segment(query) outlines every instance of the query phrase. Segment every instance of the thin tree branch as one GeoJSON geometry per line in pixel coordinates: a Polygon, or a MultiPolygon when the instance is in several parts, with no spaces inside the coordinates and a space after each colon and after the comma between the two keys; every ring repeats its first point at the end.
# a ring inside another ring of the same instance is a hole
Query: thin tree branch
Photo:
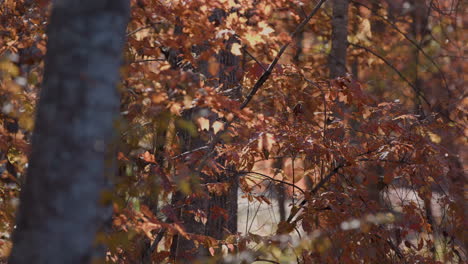
{"type": "Polygon", "coordinates": [[[154,25],[147,25],[149,26],[144,26],[136,29],[132,31],[127,33],[126,35],[127,37],[132,35],[142,30],[152,27],[154,25]]]}
{"type": "Polygon", "coordinates": [[[166,61],[166,59],[145,59],[141,60],[137,60],[129,63],[132,63],[130,64],[139,63],[149,62],[162,61],[166,61]]]}
{"type": "MultiPolygon", "coordinates": [[[[312,194],[314,194],[328,182],[332,177],[333,176],[338,173],[338,172],[341,168],[345,167],[345,164],[341,164],[337,166],[327,175],[309,192],[312,194]]],[[[296,216],[299,211],[300,210],[295,210],[297,211],[292,211],[286,222],[290,223],[295,216],[296,216]]],[[[308,201],[305,199],[299,204],[298,208],[302,208],[303,206],[307,204],[308,201]]]]}
{"type": "MultiPolygon", "coordinates": [[[[383,16],[378,14],[374,12],[374,15],[378,17],[384,21],[400,34],[413,45],[433,64],[441,75],[444,85],[447,91],[450,93],[450,89],[448,87],[447,81],[444,73],[436,62],[423,50],[421,46],[412,39],[393,23],[383,16]]],[[[372,11],[372,9],[366,5],[355,0],[352,0],[353,3],[364,7],[367,9],[372,11]]]]}
{"type": "MultiPolygon", "coordinates": [[[[409,80],[407,80],[401,72],[387,60],[383,57],[367,47],[359,45],[354,43],[348,42],[348,44],[357,48],[362,49],[368,52],[377,57],[381,60],[391,68],[399,75],[401,79],[409,85],[419,97],[423,99],[423,101],[427,104],[430,109],[432,109],[432,107],[430,103],[424,95],[424,93],[416,88],[409,80]]],[[[465,128],[465,125],[458,122],[454,120],[450,117],[448,113],[444,113],[443,111],[436,112],[440,114],[444,117],[449,121],[463,129],[465,128]]]]}
{"type": "Polygon", "coordinates": [[[386,59],[382,56],[375,52],[369,48],[361,45],[349,42],[348,43],[348,44],[357,48],[364,50],[369,53],[370,53],[378,58],[384,62],[388,66],[398,74],[400,78],[410,86],[416,94],[418,96],[423,99],[423,101],[430,107],[428,108],[432,108],[431,104],[430,103],[424,95],[422,91],[418,90],[414,85],[414,84],[409,81],[397,68],[386,59]]]}
{"type": "MultiPolygon", "coordinates": [[[[254,223],[254,221],[257,216],[261,206],[261,203],[259,203],[259,204],[256,211],[255,210],[255,214],[253,216],[252,220],[248,229],[246,233],[250,233],[250,229],[251,230],[254,223]]],[[[264,195],[270,188],[272,183],[270,182],[263,192],[262,191],[262,196],[264,196],[264,195]]]]}
{"type": "Polygon", "coordinates": [[[273,177],[257,172],[249,171],[237,171],[238,173],[243,174],[254,174],[268,179],[272,181],[276,182],[296,188],[305,195],[305,191],[301,188],[292,183],[285,181],[273,178],[273,177]]]}
{"type": "Polygon", "coordinates": [[[252,99],[262,85],[264,84],[271,74],[274,68],[285,51],[295,37],[304,27],[318,11],[322,5],[327,0],[320,0],[319,2],[308,16],[302,21],[290,35],[290,40],[282,46],[278,53],[271,64],[269,66],[266,72],[264,72],[245,99],[240,108],[241,109],[245,108],[252,99]]]}
{"type": "Polygon", "coordinates": [[[207,149],[209,147],[207,146],[201,146],[203,147],[196,148],[185,152],[175,156],[171,157],[171,159],[177,159],[190,154],[198,151],[207,149]]]}
{"type": "Polygon", "coordinates": [[[244,47],[241,49],[250,57],[260,66],[261,66],[264,71],[267,71],[267,68],[255,57],[244,47]]]}

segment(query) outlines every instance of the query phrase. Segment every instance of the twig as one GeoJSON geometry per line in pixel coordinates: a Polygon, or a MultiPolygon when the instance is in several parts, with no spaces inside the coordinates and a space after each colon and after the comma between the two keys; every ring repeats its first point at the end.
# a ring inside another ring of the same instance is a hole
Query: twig
{"type": "MultiPolygon", "coordinates": [[[[254,221],[257,216],[261,206],[261,204],[260,202],[256,210],[254,215],[253,216],[252,220],[246,233],[248,234],[252,228],[252,227],[254,223],[254,221]]],[[[269,183],[269,184],[263,193],[265,193],[268,189],[269,191],[269,189],[271,185],[271,183],[269,183]]],[[[263,197],[263,194],[262,195],[263,197]]]]}
{"type": "Polygon", "coordinates": [[[144,26],[136,29],[126,34],[128,35],[126,35],[127,37],[136,33],[142,30],[152,27],[154,25],[147,25],[149,26],[144,26]]]}
{"type": "Polygon", "coordinates": [[[261,66],[264,71],[267,71],[267,68],[255,57],[244,47],[241,49],[254,60],[257,64],[261,66]]]}
{"type": "Polygon", "coordinates": [[[301,188],[292,183],[287,182],[282,180],[276,179],[272,177],[258,172],[248,171],[237,171],[238,173],[243,174],[254,174],[268,179],[272,181],[276,182],[293,187],[297,189],[305,195],[305,191],[301,188]]]}
{"type": "Polygon", "coordinates": [[[145,59],[141,60],[137,60],[129,63],[132,63],[130,64],[138,63],[149,62],[162,61],[166,61],[166,59],[145,59]]]}
{"type": "MultiPolygon", "coordinates": [[[[345,164],[341,164],[336,167],[318,183],[310,192],[312,194],[314,194],[328,182],[331,178],[333,176],[342,168],[346,165],[345,164]]],[[[295,211],[292,211],[286,222],[290,223],[295,216],[296,216],[299,211],[299,210],[295,211]]],[[[298,208],[302,208],[308,202],[305,198],[299,205],[298,208]]]]}
{"type": "Polygon", "coordinates": [[[187,155],[198,151],[203,150],[208,148],[208,146],[201,146],[203,147],[196,148],[185,152],[180,154],[173,157],[170,158],[172,159],[177,159],[187,155]]]}
{"type": "Polygon", "coordinates": [[[292,204],[294,207],[295,203],[295,181],[296,183],[295,178],[295,167],[294,163],[295,159],[295,155],[294,154],[291,160],[292,174],[292,181],[293,185],[292,192],[292,204]]]}
{"type": "Polygon", "coordinates": [[[382,238],[380,235],[376,234],[375,235],[376,237],[387,242],[392,249],[397,255],[402,261],[403,259],[403,263],[407,263],[404,259],[404,257],[402,253],[399,248],[395,245],[394,244],[391,240],[382,238]]]}

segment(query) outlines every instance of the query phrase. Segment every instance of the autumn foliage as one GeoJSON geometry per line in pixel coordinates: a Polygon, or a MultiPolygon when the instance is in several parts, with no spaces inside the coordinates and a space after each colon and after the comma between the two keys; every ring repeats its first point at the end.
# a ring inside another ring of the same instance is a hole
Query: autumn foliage
{"type": "MultiPolygon", "coordinates": [[[[133,0],[122,69],[120,117],[115,126],[120,135],[116,143],[118,164],[111,191],[103,192],[102,201],[112,205],[114,213],[106,228],[96,236],[97,242],[106,246],[108,263],[184,263],[189,257],[204,263],[356,263],[462,263],[466,262],[465,175],[466,113],[464,48],[466,37],[461,28],[466,24],[466,7],[456,1],[350,1],[348,13],[347,75],[328,79],[332,10],[331,1],[317,7],[319,1],[283,0],[264,1],[242,0],[191,1],[133,0]],[[317,11],[303,28],[293,34],[316,6],[317,11]],[[181,243],[192,242],[189,252],[181,252],[181,243]],[[210,229],[219,224],[221,232],[210,229]],[[236,226],[229,227],[230,218],[236,226]],[[425,12],[417,12],[422,5],[425,12]]],[[[34,114],[44,66],[47,18],[50,8],[48,1],[6,1],[0,3],[0,160],[1,172],[0,195],[0,257],[7,258],[11,247],[10,234],[13,229],[19,193],[27,168],[34,114]]]]}

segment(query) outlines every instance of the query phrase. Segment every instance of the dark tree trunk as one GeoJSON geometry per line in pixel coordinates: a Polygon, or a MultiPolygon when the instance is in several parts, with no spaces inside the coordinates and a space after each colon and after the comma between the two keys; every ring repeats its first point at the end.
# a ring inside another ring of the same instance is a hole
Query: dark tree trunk
{"type": "MultiPolygon", "coordinates": [[[[183,226],[186,231],[191,234],[203,234],[205,227],[203,223],[195,220],[194,212],[199,211],[206,211],[206,199],[208,198],[203,199],[199,197],[192,197],[188,199],[181,191],[176,192],[173,200],[173,204],[181,208],[178,217],[183,222],[183,226]]],[[[170,258],[176,263],[185,263],[194,261],[201,253],[201,248],[196,246],[193,240],[189,240],[177,234],[173,239],[171,247],[171,254],[170,258]]]]}
{"type": "MultiPolygon", "coordinates": [[[[287,195],[285,185],[281,183],[276,185],[276,188],[277,196],[279,213],[280,217],[280,221],[285,221],[287,216],[286,215],[286,201],[287,195]]],[[[275,177],[278,175],[283,168],[283,158],[279,158],[274,161],[273,167],[275,171],[274,173],[275,177]]]]}
{"type": "MultiPolygon", "coordinates": [[[[226,194],[220,195],[211,195],[209,207],[209,214],[206,231],[206,235],[212,236],[217,239],[223,239],[227,233],[236,234],[237,232],[237,220],[238,198],[239,175],[235,172],[235,168],[226,163],[230,162],[221,157],[217,162],[224,163],[227,169],[228,167],[228,173],[220,173],[215,180],[215,182],[225,183],[229,183],[229,190],[226,194]],[[228,216],[227,219],[220,217],[216,218],[212,216],[212,211],[219,208],[225,209],[228,216]]],[[[235,100],[240,100],[241,96],[241,89],[240,84],[241,72],[240,57],[233,54],[230,51],[231,45],[239,41],[234,37],[232,37],[226,41],[226,48],[217,55],[221,66],[219,77],[219,85],[222,85],[221,92],[226,95],[235,100]]]]}
{"type": "MultiPolygon", "coordinates": [[[[411,25],[412,31],[412,35],[413,39],[419,46],[423,48],[423,41],[427,33],[428,19],[428,9],[424,0],[413,0],[412,3],[413,8],[411,14],[413,20],[411,25]]],[[[415,109],[418,114],[424,114],[422,108],[422,104],[420,94],[424,94],[422,80],[419,75],[420,56],[418,47],[413,47],[413,60],[414,64],[410,65],[414,68],[412,70],[414,78],[414,86],[417,93],[414,95],[415,109]]]]}
{"type": "Polygon", "coordinates": [[[94,250],[95,236],[110,212],[110,207],[104,205],[101,200],[101,193],[107,185],[106,175],[114,172],[113,167],[111,142],[119,106],[119,98],[116,87],[119,77],[119,70],[129,9],[129,0],[85,0],[81,1],[63,0],[54,2],[48,32],[48,42],[43,86],[38,109],[30,163],[25,184],[22,189],[16,229],[13,238],[14,244],[9,262],[13,264],[26,263],[45,263],[49,264],[78,263],[90,263],[95,256],[104,257],[94,250]]]}
{"type": "MultiPolygon", "coordinates": [[[[206,197],[202,194],[195,195],[189,198],[178,190],[174,195],[172,204],[178,208],[178,217],[182,221],[186,232],[193,234],[206,235],[219,239],[224,238],[227,233],[235,234],[237,231],[237,206],[238,196],[237,194],[239,182],[238,174],[226,164],[226,167],[230,168],[229,173],[221,173],[210,177],[206,175],[195,175],[197,181],[204,184],[209,183],[229,183],[230,187],[228,193],[221,195],[210,194],[206,197]],[[207,219],[206,224],[195,221],[193,211],[205,212],[207,219]],[[225,210],[229,218],[218,217],[212,214],[220,208],[225,210]]],[[[163,51],[173,68],[191,69],[207,77],[209,85],[217,88],[220,93],[233,99],[240,99],[241,95],[241,88],[240,84],[241,74],[240,57],[233,55],[230,51],[231,45],[238,40],[234,36],[225,42],[225,48],[215,55],[220,66],[218,74],[214,77],[209,70],[209,62],[205,60],[199,60],[196,65],[188,67],[181,67],[173,58],[177,56],[172,55],[179,52],[170,50],[163,51]]],[[[188,240],[180,236],[176,235],[173,239],[171,247],[170,259],[178,263],[187,261],[201,255],[207,255],[208,251],[195,248],[195,245],[192,240],[188,240]]],[[[199,147],[204,146],[209,143],[199,137],[193,138],[189,135],[185,135],[184,131],[178,131],[179,137],[183,146],[182,152],[190,151],[199,147]]],[[[213,22],[220,24],[226,15],[224,10],[215,8],[212,12],[210,19],[213,22]]],[[[199,113],[201,109],[197,108],[193,108],[185,111],[184,116],[185,120],[195,123],[195,118],[199,113]]],[[[209,45],[201,45],[194,48],[194,52],[199,54],[210,49],[209,45]]],[[[216,161],[223,164],[227,162],[223,156],[216,161]]],[[[208,131],[212,137],[213,131],[208,131]]]]}
{"type": "MultiPolygon", "coordinates": [[[[413,19],[411,26],[413,38],[416,43],[423,48],[423,41],[427,32],[428,20],[428,8],[426,5],[425,1],[419,0],[415,0],[412,2],[413,8],[411,15],[413,19]]],[[[414,66],[413,64],[414,87],[417,92],[414,96],[414,102],[415,112],[424,116],[420,94],[426,94],[423,90],[423,80],[420,78],[419,73],[420,56],[418,47],[413,47],[413,58],[414,66]]],[[[431,227],[431,231],[427,232],[433,237],[433,241],[437,241],[437,226],[435,222],[431,204],[431,198],[426,197],[422,198],[424,202],[425,216],[427,222],[431,227]]],[[[434,259],[438,257],[434,247],[430,249],[434,259]]]]}
{"type": "Polygon", "coordinates": [[[349,0],[333,0],[332,33],[332,43],[331,52],[329,58],[330,78],[334,78],[346,75],[346,61],[347,51],[348,19],[348,12],[349,0]]]}
{"type": "Polygon", "coordinates": [[[304,40],[304,29],[302,29],[298,34],[296,40],[296,49],[293,58],[294,63],[299,64],[301,61],[301,57],[303,56],[303,52],[304,46],[303,48],[304,40]]]}
{"type": "MultiPolygon", "coordinates": [[[[354,20],[355,21],[351,22],[353,26],[352,29],[353,34],[358,34],[359,32],[359,22],[360,24],[359,18],[362,17],[359,7],[359,6],[355,1],[353,4],[356,14],[353,14],[354,20]]],[[[351,67],[351,73],[353,77],[354,80],[359,80],[359,56],[355,54],[352,58],[351,67]]],[[[384,27],[381,22],[375,22],[372,19],[371,23],[372,32],[375,30],[384,30],[384,27]]],[[[378,12],[377,10],[374,12],[378,12]]]]}
{"type": "MultiPolygon", "coordinates": [[[[179,190],[175,192],[172,198],[172,204],[177,210],[177,218],[181,221],[186,232],[190,234],[204,234],[205,228],[204,224],[200,220],[196,221],[194,213],[207,212],[207,199],[202,190],[195,188],[200,186],[192,186],[193,195],[188,196],[179,190]]],[[[176,263],[184,263],[193,261],[201,253],[200,248],[197,248],[192,240],[187,239],[182,236],[174,235],[170,251],[170,259],[176,263]]],[[[194,137],[187,131],[183,129],[178,129],[182,153],[188,151],[204,146],[206,143],[199,137],[194,137]]],[[[196,108],[191,108],[193,109],[186,110],[183,114],[185,120],[194,123],[197,115],[200,109],[196,108]]],[[[198,175],[191,175],[187,177],[193,177],[190,182],[200,182],[204,177],[200,174],[198,175]]],[[[189,168],[193,173],[196,169],[196,165],[193,165],[189,168]]]]}
{"type": "MultiPolygon", "coordinates": [[[[213,194],[209,194],[209,197],[194,197],[188,200],[178,191],[176,194],[174,202],[178,203],[185,200],[179,215],[184,224],[184,228],[189,233],[211,236],[217,239],[223,239],[228,233],[235,234],[237,231],[237,206],[238,198],[237,194],[238,188],[238,174],[234,172],[216,174],[214,178],[206,175],[197,175],[198,179],[201,183],[229,183],[230,187],[228,193],[220,195],[213,194]],[[194,220],[194,215],[189,211],[200,211],[205,213],[207,217],[206,226],[194,220]],[[228,216],[226,220],[215,212],[220,209],[225,210],[228,216]]],[[[228,51],[235,38],[231,38],[226,44],[227,48],[216,55],[220,64],[220,68],[218,76],[211,76],[208,70],[208,62],[204,61],[199,61],[199,69],[201,73],[210,78],[216,78],[211,85],[219,87],[219,92],[230,97],[235,99],[240,98],[239,73],[240,67],[239,58],[228,51]]],[[[173,241],[171,252],[172,258],[179,262],[194,258],[198,255],[207,255],[209,251],[205,250],[196,249],[193,241],[184,238],[180,236],[176,236],[173,241]]],[[[208,144],[200,138],[195,138],[191,139],[189,135],[184,135],[180,134],[185,147],[182,152],[189,151],[208,144]]],[[[195,119],[191,116],[196,114],[201,109],[192,109],[186,113],[185,119],[195,123],[195,119]]],[[[210,48],[205,46],[198,47],[200,52],[210,48]]],[[[220,163],[228,162],[222,157],[216,161],[220,163]]]]}

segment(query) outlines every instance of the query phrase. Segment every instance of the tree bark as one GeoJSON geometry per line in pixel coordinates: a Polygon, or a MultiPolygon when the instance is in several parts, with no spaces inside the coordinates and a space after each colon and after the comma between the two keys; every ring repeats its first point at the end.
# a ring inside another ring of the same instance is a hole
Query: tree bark
{"type": "MultiPolygon", "coordinates": [[[[193,197],[189,199],[179,192],[176,192],[173,201],[173,205],[178,204],[180,209],[179,214],[179,218],[183,222],[186,232],[194,234],[211,236],[217,239],[222,239],[228,234],[237,234],[237,228],[238,189],[239,181],[239,177],[237,173],[233,172],[231,173],[220,173],[212,177],[205,175],[197,175],[199,181],[204,184],[209,183],[229,183],[230,187],[228,193],[220,195],[211,194],[207,197],[193,197]],[[190,211],[201,211],[205,213],[207,217],[207,221],[205,225],[199,222],[195,221],[193,215],[190,211]],[[215,211],[221,209],[226,210],[228,218],[219,217],[215,211]],[[183,205],[179,205],[183,201],[183,205]]],[[[209,62],[205,60],[199,60],[197,63],[197,71],[205,76],[210,80],[208,85],[216,87],[220,93],[233,99],[241,99],[241,88],[240,83],[241,77],[240,57],[233,55],[230,51],[231,45],[239,41],[234,37],[232,37],[225,42],[225,47],[219,53],[214,54],[220,66],[218,73],[214,76],[208,70],[209,62]]],[[[171,254],[170,258],[178,263],[193,259],[198,256],[209,255],[208,251],[202,248],[197,249],[192,241],[179,236],[174,236],[171,248],[171,254]]],[[[189,135],[185,135],[179,132],[180,137],[184,147],[182,152],[192,150],[205,145],[208,143],[200,138],[191,139],[189,135]]],[[[221,9],[213,9],[211,18],[212,22],[220,24],[226,15],[225,11],[221,9]]],[[[194,116],[196,116],[200,109],[195,108],[186,111],[183,118],[191,122],[195,122],[194,116]]],[[[195,52],[200,53],[209,49],[209,45],[201,45],[196,47],[195,52]]],[[[223,163],[227,163],[224,157],[219,157],[216,162],[223,163]]],[[[178,67],[175,62],[170,64],[178,67]]],[[[170,55],[165,57],[170,60],[170,55]]]]}
{"type": "Polygon", "coordinates": [[[346,58],[347,54],[348,16],[348,12],[349,0],[333,0],[332,33],[332,45],[329,60],[330,78],[334,78],[346,75],[346,58]]]}
{"type": "MultiPolygon", "coordinates": [[[[229,161],[222,157],[217,162],[224,163],[229,172],[220,173],[213,181],[223,183],[229,183],[229,190],[227,193],[220,195],[211,194],[209,208],[207,226],[205,234],[213,237],[217,239],[222,239],[228,234],[237,234],[237,228],[238,193],[239,181],[239,176],[234,167],[228,164],[229,161]],[[218,208],[225,209],[228,216],[227,219],[213,216],[212,211],[218,208]]],[[[218,78],[221,87],[220,92],[228,96],[234,100],[241,100],[241,88],[240,84],[241,76],[240,57],[235,55],[230,52],[231,45],[239,42],[234,36],[225,42],[226,47],[218,54],[218,58],[221,68],[218,78]]]]}
{"type": "MultiPolygon", "coordinates": [[[[176,192],[174,202],[186,201],[181,207],[179,218],[183,221],[185,230],[190,233],[210,236],[220,240],[224,238],[228,233],[237,234],[237,220],[238,196],[237,194],[239,182],[238,174],[234,172],[230,173],[222,173],[218,174],[214,177],[210,177],[206,175],[197,175],[198,179],[201,183],[229,183],[229,189],[228,193],[220,195],[212,194],[205,198],[199,197],[193,197],[187,201],[180,192],[176,192]],[[207,217],[206,226],[194,220],[194,215],[189,211],[201,211],[205,213],[207,217]],[[227,211],[226,212],[229,218],[225,219],[214,213],[221,208],[227,211]]],[[[239,58],[229,52],[230,46],[236,39],[232,38],[226,42],[227,48],[220,51],[216,56],[220,64],[220,68],[218,76],[211,76],[208,70],[208,62],[204,61],[199,61],[199,69],[201,73],[213,79],[212,86],[220,87],[219,92],[234,99],[240,98],[240,78],[238,72],[240,68],[239,58]]],[[[208,251],[203,249],[197,249],[192,241],[179,236],[175,236],[171,250],[171,258],[177,262],[190,260],[202,255],[208,255],[208,251]]],[[[190,138],[190,135],[184,135],[180,133],[184,147],[183,152],[192,150],[208,144],[200,138],[190,138]]],[[[194,117],[200,109],[195,108],[185,112],[185,119],[195,123],[194,117]]],[[[216,161],[220,163],[226,163],[225,159],[222,157],[216,161]]],[[[210,47],[202,46],[199,52],[210,47]]]]}
{"type": "MultiPolygon", "coordinates": [[[[285,186],[281,183],[276,185],[277,198],[278,204],[278,208],[280,217],[280,221],[285,221],[287,216],[286,215],[286,201],[287,195],[285,186]]],[[[283,158],[279,158],[274,161],[273,167],[275,171],[274,174],[275,178],[278,175],[283,168],[283,158]]]]}
{"type": "MultiPolygon", "coordinates": [[[[186,232],[190,234],[204,234],[205,226],[200,220],[195,220],[195,213],[207,212],[207,195],[203,195],[205,190],[197,190],[195,187],[193,190],[194,194],[189,196],[178,190],[174,193],[172,199],[172,204],[177,210],[177,218],[181,221],[186,232]]],[[[194,261],[201,253],[201,248],[197,248],[193,240],[184,238],[182,235],[174,235],[170,251],[170,259],[175,263],[184,263],[194,261]]],[[[193,137],[188,131],[179,128],[178,134],[179,134],[181,146],[181,152],[191,151],[205,145],[205,142],[199,137],[193,137]]],[[[199,110],[198,108],[193,108],[185,111],[183,114],[184,120],[194,123],[199,110]]],[[[189,182],[202,182],[205,176],[201,174],[195,175],[191,175],[187,177],[193,177],[189,182]]],[[[192,172],[196,170],[196,166],[192,164],[189,168],[192,172]]]]}
{"type": "Polygon", "coordinates": [[[119,79],[119,70],[126,26],[129,14],[129,0],[85,0],[81,1],[63,0],[54,2],[48,30],[48,39],[44,78],[39,104],[27,177],[20,196],[21,200],[13,239],[14,245],[9,260],[10,264],[31,263],[90,263],[94,257],[104,257],[94,247],[96,234],[110,212],[110,208],[101,201],[102,192],[107,185],[106,175],[114,172],[111,147],[115,121],[119,110],[119,98],[116,86],[119,79]]]}

